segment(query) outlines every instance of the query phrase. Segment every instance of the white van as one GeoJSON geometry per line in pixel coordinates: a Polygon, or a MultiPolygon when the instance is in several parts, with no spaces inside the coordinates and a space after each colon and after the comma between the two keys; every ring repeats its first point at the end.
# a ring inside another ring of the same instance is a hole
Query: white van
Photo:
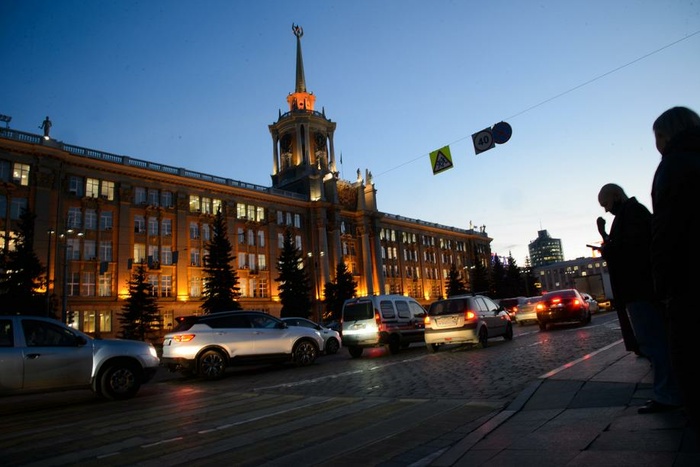
{"type": "Polygon", "coordinates": [[[424,327],[423,320],[427,311],[413,298],[397,294],[359,297],[346,300],[343,305],[341,323],[343,346],[348,348],[350,355],[354,358],[361,357],[364,348],[388,345],[390,352],[395,353],[415,342],[424,342],[424,327]]]}

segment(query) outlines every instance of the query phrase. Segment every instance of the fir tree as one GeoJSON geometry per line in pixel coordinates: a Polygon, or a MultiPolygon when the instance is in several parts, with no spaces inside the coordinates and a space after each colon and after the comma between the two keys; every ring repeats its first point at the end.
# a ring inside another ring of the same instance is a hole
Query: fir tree
{"type": "Polygon", "coordinates": [[[474,266],[472,271],[471,284],[471,292],[477,294],[489,294],[491,290],[489,276],[489,270],[481,261],[476,251],[475,250],[474,259],[474,266]]]}
{"type": "Polygon", "coordinates": [[[34,228],[35,214],[27,210],[23,210],[17,224],[14,241],[14,248],[3,258],[0,277],[0,312],[13,314],[18,313],[36,315],[46,315],[45,295],[38,292],[46,283],[44,275],[45,269],[34,250],[34,228]]]}
{"type": "Polygon", "coordinates": [[[461,295],[467,293],[465,282],[455,264],[453,263],[450,268],[448,275],[448,281],[446,289],[446,297],[449,297],[457,295],[461,295]]]}
{"type": "Polygon", "coordinates": [[[353,280],[352,274],[347,268],[345,263],[341,260],[336,267],[335,282],[329,282],[325,284],[324,291],[324,296],[325,312],[323,318],[324,321],[330,321],[339,320],[341,315],[342,307],[346,299],[354,297],[356,294],[357,282],[353,280]]]}
{"type": "Polygon", "coordinates": [[[291,231],[287,229],[284,234],[284,238],[282,250],[278,258],[277,267],[279,275],[275,280],[279,284],[279,295],[282,306],[280,313],[281,317],[309,317],[311,305],[310,294],[311,289],[308,275],[303,264],[303,258],[301,253],[294,243],[291,231]]]}
{"type": "Polygon", "coordinates": [[[505,275],[506,271],[502,261],[498,255],[494,254],[492,257],[491,278],[491,291],[489,296],[493,298],[504,298],[508,296],[505,290],[505,275]]]}
{"type": "Polygon", "coordinates": [[[505,276],[504,293],[506,297],[526,296],[523,278],[521,269],[518,266],[515,260],[510,253],[507,259],[507,263],[505,267],[505,276]]]}
{"type": "Polygon", "coordinates": [[[145,263],[141,262],[136,268],[128,283],[129,295],[126,299],[119,317],[119,321],[121,325],[120,338],[131,339],[144,341],[155,332],[161,329],[162,325],[157,299],[153,293],[153,286],[148,280],[145,263]]]}
{"type": "Polygon", "coordinates": [[[214,313],[223,311],[238,310],[242,308],[238,300],[240,296],[240,289],[238,285],[238,278],[236,270],[230,265],[234,258],[232,254],[232,246],[228,238],[226,221],[221,210],[217,210],[212,227],[212,236],[206,247],[208,252],[204,259],[203,271],[205,276],[203,287],[204,303],[199,307],[206,313],[214,313]]]}

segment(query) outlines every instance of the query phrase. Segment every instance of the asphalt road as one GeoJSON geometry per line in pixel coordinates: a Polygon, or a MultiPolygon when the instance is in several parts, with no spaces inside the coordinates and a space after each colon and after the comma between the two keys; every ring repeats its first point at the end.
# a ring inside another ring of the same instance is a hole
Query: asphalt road
{"type": "Polygon", "coordinates": [[[516,326],[514,340],[493,339],[487,348],[453,347],[434,353],[422,345],[413,345],[395,356],[382,349],[367,350],[360,359],[352,359],[344,348],[336,355],[320,357],[312,367],[299,368],[288,365],[234,368],[220,381],[203,381],[162,371],[130,401],[108,402],[97,399],[87,390],[0,398],[0,457],[3,465],[131,465],[330,465],[428,465],[433,454],[457,442],[503,408],[537,377],[620,339],[620,330],[615,312],[595,315],[591,324],[584,326],[565,326],[541,333],[536,325],[516,326]]]}

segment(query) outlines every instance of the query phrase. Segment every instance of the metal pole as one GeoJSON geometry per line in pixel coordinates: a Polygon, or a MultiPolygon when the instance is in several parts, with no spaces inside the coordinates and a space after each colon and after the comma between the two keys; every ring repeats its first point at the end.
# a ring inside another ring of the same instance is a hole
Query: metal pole
{"type": "Polygon", "coordinates": [[[62,306],[61,319],[62,323],[66,324],[67,314],[67,300],[68,268],[68,245],[67,236],[63,234],[64,242],[64,253],[63,255],[64,263],[62,283],[62,306]]]}
{"type": "Polygon", "coordinates": [[[50,304],[50,283],[51,261],[51,255],[52,237],[55,232],[52,228],[51,230],[48,230],[48,251],[47,255],[46,276],[46,312],[46,316],[49,317],[51,313],[50,304]]]}

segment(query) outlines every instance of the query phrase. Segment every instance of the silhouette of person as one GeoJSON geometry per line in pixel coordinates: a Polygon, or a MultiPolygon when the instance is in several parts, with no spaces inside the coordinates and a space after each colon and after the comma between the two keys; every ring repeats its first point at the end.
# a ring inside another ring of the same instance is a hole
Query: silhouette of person
{"type": "Polygon", "coordinates": [[[640,414],[653,413],[678,408],[682,403],[681,393],[671,365],[669,350],[662,309],[655,304],[651,263],[651,212],[634,197],[628,197],[622,188],[616,184],[609,183],[602,187],[598,196],[601,207],[615,216],[610,231],[601,248],[601,253],[608,263],[618,316],[626,314],[640,352],[650,360],[653,370],[653,398],[637,410],[640,414]]]}
{"type": "MultiPolygon", "coordinates": [[[[630,321],[623,298],[624,292],[619,289],[618,282],[622,281],[624,276],[616,272],[617,265],[615,261],[610,261],[603,252],[602,246],[600,250],[602,256],[607,262],[611,280],[611,285],[613,293],[613,306],[617,314],[623,340],[626,350],[631,351],[638,355],[641,355],[638,342],[635,336],[634,330],[630,321]]],[[[603,240],[604,244],[609,241],[609,234],[605,231],[606,225],[606,220],[602,217],[598,217],[597,222],[597,229],[603,240]]],[[[600,205],[608,212],[614,213],[604,205],[601,198],[602,189],[598,197],[600,205]]],[[[608,198],[611,196],[609,190],[605,197],[608,198]]]]}
{"type": "Polygon", "coordinates": [[[697,378],[697,335],[694,324],[696,319],[696,288],[700,280],[700,251],[695,245],[700,227],[700,128],[700,115],[685,107],[673,107],[662,113],[653,124],[656,147],[662,156],[654,176],[651,193],[653,210],[651,255],[655,291],[665,305],[665,313],[672,363],[680,384],[686,411],[700,439],[700,383],[697,378]]]}
{"type": "Polygon", "coordinates": [[[49,118],[49,116],[48,115],[39,127],[41,130],[42,128],[44,132],[44,136],[47,140],[49,137],[50,129],[52,125],[52,123],[49,118]]]}

